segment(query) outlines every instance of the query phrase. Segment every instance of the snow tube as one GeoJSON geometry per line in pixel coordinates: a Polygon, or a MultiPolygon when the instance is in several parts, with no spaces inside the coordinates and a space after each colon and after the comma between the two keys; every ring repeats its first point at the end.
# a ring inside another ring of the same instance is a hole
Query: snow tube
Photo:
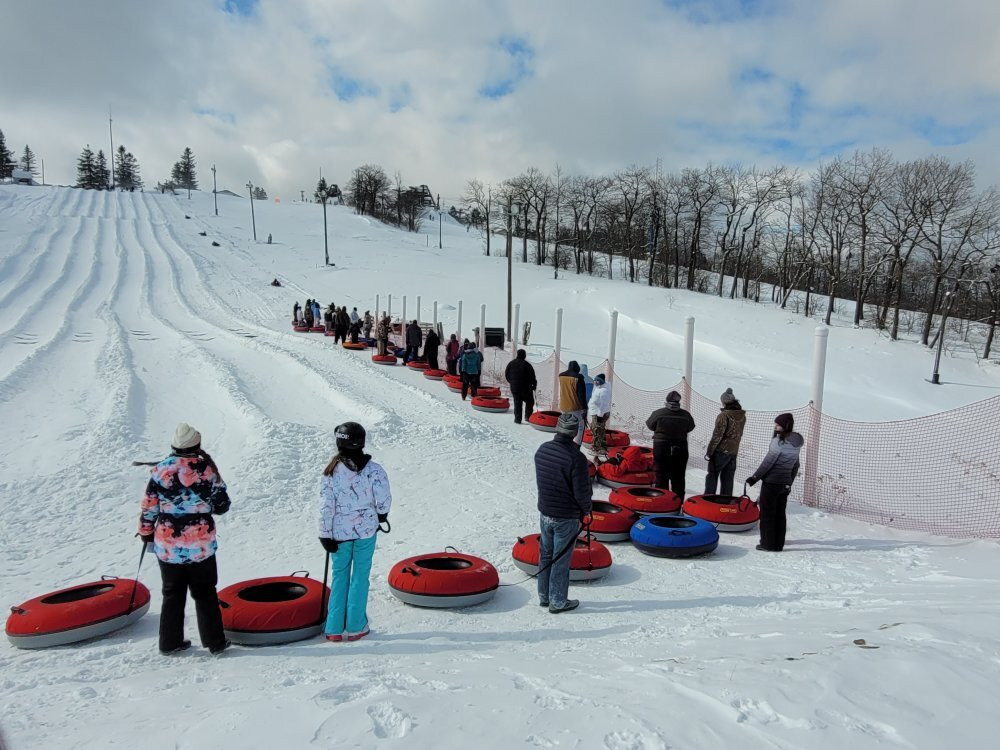
{"type": "Polygon", "coordinates": [[[428,369],[423,372],[424,377],[430,380],[434,380],[439,381],[443,379],[447,373],[445,370],[435,369],[428,369]]]}
{"type": "Polygon", "coordinates": [[[461,384],[461,377],[457,375],[446,374],[442,378],[446,385],[457,384],[459,387],[461,384]]]}
{"type": "Polygon", "coordinates": [[[613,488],[650,487],[655,483],[655,473],[651,471],[633,472],[614,472],[614,467],[607,464],[601,464],[597,469],[597,482],[613,488]]]}
{"type": "Polygon", "coordinates": [[[331,330],[328,330],[324,332],[324,336],[332,337],[336,337],[336,332],[331,330]]]}
{"type": "Polygon", "coordinates": [[[715,550],[719,542],[719,534],[713,525],[703,520],[667,515],[653,515],[641,519],[632,526],[630,536],[633,544],[644,553],[662,557],[688,557],[707,553],[715,550]]]}
{"type": "Polygon", "coordinates": [[[311,332],[318,333],[326,333],[326,327],[321,325],[319,326],[314,326],[310,329],[307,329],[311,332]]]}
{"type": "Polygon", "coordinates": [[[502,394],[499,388],[487,386],[480,386],[477,390],[477,397],[492,398],[501,398],[502,394]]]}
{"type": "Polygon", "coordinates": [[[426,362],[417,360],[412,360],[405,365],[409,368],[416,370],[425,370],[429,369],[429,365],[426,362]]]}
{"type": "Polygon", "coordinates": [[[455,608],[475,605],[491,599],[499,586],[499,576],[493,565],[480,558],[459,553],[442,552],[410,557],[399,562],[389,571],[388,580],[392,594],[406,603],[417,606],[437,608],[455,608]]]}
{"type": "Polygon", "coordinates": [[[535,429],[545,432],[555,432],[558,419],[561,414],[559,411],[535,411],[528,419],[528,423],[535,429]]]}
{"type": "Polygon", "coordinates": [[[342,342],[342,348],[349,350],[366,350],[368,347],[364,344],[360,342],[354,343],[348,341],[342,342]]]}
{"type": "Polygon", "coordinates": [[[406,349],[401,347],[394,347],[390,346],[388,350],[395,354],[395,356],[401,358],[405,357],[406,349]]]}
{"type": "Polygon", "coordinates": [[[471,404],[472,408],[479,411],[497,413],[504,413],[508,411],[510,407],[509,399],[503,398],[480,396],[475,396],[472,400],[471,404]]]}
{"type": "MultiPolygon", "coordinates": [[[[628,433],[617,430],[608,429],[605,433],[605,443],[608,448],[615,447],[627,447],[630,443],[630,438],[628,433]]],[[[583,443],[591,444],[593,440],[593,434],[589,428],[584,430],[583,443]]]]}
{"type": "Polygon", "coordinates": [[[600,542],[615,542],[628,541],[631,527],[641,516],[632,510],[621,507],[609,502],[593,501],[592,507],[590,531],[592,536],[600,542]]]}
{"type": "MultiPolygon", "coordinates": [[[[600,542],[595,539],[588,541],[584,538],[578,538],[572,551],[571,566],[569,579],[573,581],[592,580],[603,577],[608,571],[612,563],[610,551],[600,542]]],[[[538,574],[540,551],[539,534],[535,533],[524,537],[518,537],[512,551],[513,562],[519,569],[533,576],[538,574]]]]}
{"type": "Polygon", "coordinates": [[[620,507],[628,509],[644,515],[651,515],[676,514],[680,509],[683,501],[676,494],[668,490],[651,487],[622,487],[611,492],[608,501],[620,507]]]}
{"type": "Polygon", "coordinates": [[[597,466],[592,462],[588,460],[588,476],[592,481],[595,477],[597,472],[597,466]]]}
{"type": "Polygon", "coordinates": [[[462,389],[462,384],[460,380],[458,381],[445,379],[444,382],[449,391],[456,393],[460,393],[462,389]]]}
{"type": "Polygon", "coordinates": [[[306,326],[301,326],[293,325],[293,331],[298,332],[309,332],[310,328],[306,326]]]}
{"type": "Polygon", "coordinates": [[[135,579],[104,577],[98,581],[70,587],[40,596],[13,607],[6,623],[6,634],[11,643],[18,648],[30,649],[64,645],[108,634],[135,622],[147,612],[151,599],[149,589],[135,579]]]}
{"type": "Polygon", "coordinates": [[[224,630],[228,639],[241,645],[275,645],[309,638],[321,633],[327,614],[327,604],[330,590],[320,582],[309,578],[307,571],[298,571],[306,574],[254,579],[231,585],[218,592],[224,630]]]}
{"type": "Polygon", "coordinates": [[[738,532],[752,530],[758,526],[760,512],[757,504],[745,496],[741,497],[724,495],[696,495],[684,501],[682,508],[684,515],[704,520],[714,524],[719,531],[728,532],[738,532]]]}
{"type": "Polygon", "coordinates": [[[376,354],[372,356],[372,361],[377,364],[384,365],[396,365],[397,361],[397,357],[391,354],[381,355],[376,354]]]}

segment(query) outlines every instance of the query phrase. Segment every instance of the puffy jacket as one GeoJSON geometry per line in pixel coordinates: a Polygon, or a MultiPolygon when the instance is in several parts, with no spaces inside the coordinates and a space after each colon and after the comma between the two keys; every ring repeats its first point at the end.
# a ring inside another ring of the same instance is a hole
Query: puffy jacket
{"type": "Polygon", "coordinates": [[[406,342],[407,346],[412,346],[419,347],[422,342],[422,333],[420,328],[418,325],[410,324],[406,329],[406,342]]]}
{"type": "Polygon", "coordinates": [[[800,466],[799,456],[804,440],[798,432],[793,432],[783,439],[776,435],[771,440],[768,451],[758,469],[754,472],[754,476],[767,484],[791,485],[796,477],[800,466]]]}
{"type": "Polygon", "coordinates": [[[446,345],[446,359],[451,360],[458,360],[460,349],[460,343],[456,340],[449,340],[446,345]]]}
{"type": "Polygon", "coordinates": [[[358,323],[361,319],[359,315],[356,310],[352,310],[350,317],[351,323],[358,323]]]}
{"type": "Polygon", "coordinates": [[[738,453],[746,421],[746,414],[736,401],[732,406],[723,407],[716,419],[714,430],[706,450],[706,455],[710,455],[717,451],[732,454],[738,453]]]}
{"type": "Polygon", "coordinates": [[[666,406],[653,412],[646,422],[647,428],[654,431],[653,442],[680,443],[686,444],[688,435],[696,426],[690,413],[677,406],[666,406]]]}
{"type": "Polygon", "coordinates": [[[643,452],[639,446],[628,446],[622,453],[619,459],[615,461],[610,461],[603,465],[602,470],[608,478],[619,478],[629,473],[649,471],[653,469],[653,458],[647,453],[643,452]]]}
{"type": "Polygon", "coordinates": [[[535,372],[533,366],[525,359],[515,359],[509,362],[505,370],[505,378],[509,385],[512,393],[517,394],[528,394],[537,388],[537,382],[535,372]]]}
{"type": "Polygon", "coordinates": [[[192,451],[176,451],[153,468],[141,505],[139,533],[143,535],[154,534],[154,551],[158,559],[165,563],[180,564],[201,562],[215,554],[217,549],[215,525],[212,514],[222,515],[228,511],[230,504],[226,486],[210,456],[202,450],[192,451]]]}
{"type": "Polygon", "coordinates": [[[463,352],[459,360],[459,372],[472,375],[480,374],[483,360],[483,355],[474,345],[467,349],[463,352]]]}
{"type": "Polygon", "coordinates": [[[337,464],[331,476],[322,476],[320,484],[320,498],[319,537],[341,541],[349,541],[371,537],[376,533],[378,525],[377,514],[388,514],[391,504],[390,486],[386,472],[378,463],[370,461],[359,471],[354,471],[342,462],[337,464]]]}
{"type": "Polygon", "coordinates": [[[538,492],[538,511],[544,515],[556,518],[579,518],[591,511],[592,486],[588,474],[588,463],[578,445],[568,436],[557,434],[554,439],[541,445],[536,452],[534,459],[538,492]]]}
{"type": "Polygon", "coordinates": [[[569,369],[559,375],[560,401],[560,411],[566,412],[571,411],[584,411],[587,407],[587,402],[585,381],[578,370],[569,369]]]}
{"type": "Polygon", "coordinates": [[[595,383],[590,399],[587,406],[588,411],[591,416],[603,416],[610,413],[611,407],[611,393],[610,388],[607,384],[601,385],[595,383]]]}

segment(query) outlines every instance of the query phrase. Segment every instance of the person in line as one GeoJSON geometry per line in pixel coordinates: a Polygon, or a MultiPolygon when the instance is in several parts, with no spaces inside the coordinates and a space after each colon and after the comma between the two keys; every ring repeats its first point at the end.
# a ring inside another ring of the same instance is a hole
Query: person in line
{"type": "Polygon", "coordinates": [[[457,335],[453,333],[447,343],[445,352],[446,362],[446,367],[449,374],[453,375],[457,375],[457,365],[461,350],[461,346],[457,339],[457,335]]]}
{"type": "Polygon", "coordinates": [[[522,349],[517,349],[516,358],[510,361],[505,369],[505,378],[509,385],[513,401],[515,424],[522,424],[522,410],[524,419],[530,419],[534,409],[534,394],[537,387],[537,381],[534,367],[526,360],[526,351],[522,349]]]}
{"type": "Polygon", "coordinates": [[[371,633],[366,609],[369,590],[371,565],[376,543],[376,534],[383,523],[387,524],[391,503],[389,480],[383,467],[364,452],[366,433],[363,426],[354,422],[347,422],[335,427],[337,453],[324,470],[320,485],[319,539],[332,561],[332,582],[324,633],[329,642],[356,641],[371,633]]]}
{"type": "Polygon", "coordinates": [[[312,300],[307,299],[303,311],[304,319],[304,323],[307,327],[312,328],[315,320],[313,313],[312,300]]]}
{"type": "Polygon", "coordinates": [[[680,407],[681,397],[678,392],[672,391],[666,397],[665,406],[653,412],[646,422],[647,428],[653,431],[654,466],[656,487],[671,490],[683,500],[685,489],[685,476],[689,454],[688,449],[687,436],[695,427],[695,423],[690,413],[680,407]]]}
{"type": "Polygon", "coordinates": [[[534,457],[538,495],[537,507],[540,514],[540,550],[537,588],[540,606],[547,607],[550,613],[555,614],[569,611],[579,607],[579,600],[568,599],[569,578],[574,541],[581,530],[583,521],[592,511],[592,486],[588,474],[588,463],[575,440],[579,427],[579,418],[576,414],[564,413],[557,420],[556,433],[552,440],[544,443],[537,450],[534,457]]]}
{"type": "Polygon", "coordinates": [[[316,323],[318,325],[321,318],[321,309],[320,305],[317,300],[314,299],[312,302],[313,316],[316,323]]]}
{"type": "Polygon", "coordinates": [[[391,328],[391,319],[386,313],[376,327],[376,334],[377,352],[379,356],[384,356],[387,354],[390,326],[391,328]]]}
{"type": "Polygon", "coordinates": [[[466,340],[464,350],[460,356],[458,369],[462,379],[461,397],[464,402],[470,390],[473,398],[477,397],[480,384],[483,356],[474,343],[466,340]]]}
{"type": "Polygon", "coordinates": [[[428,365],[429,369],[438,369],[438,351],[440,344],[440,339],[433,326],[428,332],[424,341],[423,356],[428,365]]]}
{"type": "Polygon", "coordinates": [[[371,335],[374,323],[373,318],[370,312],[366,309],[363,320],[363,336],[367,339],[371,338],[371,335]]]}
{"type": "Polygon", "coordinates": [[[335,332],[334,343],[341,342],[346,342],[348,332],[350,325],[350,320],[345,306],[341,306],[336,314],[335,321],[335,332]]]}
{"type": "Polygon", "coordinates": [[[405,341],[406,345],[404,357],[404,363],[417,359],[422,341],[422,333],[417,320],[412,320],[410,324],[406,326],[405,335],[405,341]]]}
{"type": "Polygon", "coordinates": [[[272,288],[273,287],[280,287],[282,286],[280,281],[276,278],[274,278],[271,283],[272,288]]]}
{"type": "Polygon", "coordinates": [[[705,458],[708,463],[704,495],[712,495],[718,492],[723,495],[732,496],[738,453],[746,421],[746,414],[733,392],[732,388],[727,388],[720,398],[722,407],[716,419],[714,430],[706,450],[705,458]],[[718,487],[721,479],[721,493],[718,487]]]}
{"type": "Polygon", "coordinates": [[[559,397],[560,409],[561,413],[572,413],[578,417],[579,433],[575,439],[576,444],[581,446],[586,419],[587,402],[585,382],[581,374],[581,368],[577,361],[569,361],[568,369],[560,374],[559,379],[560,396],[559,397]]]}
{"type": "Polygon", "coordinates": [[[349,334],[351,343],[358,343],[361,331],[361,323],[360,318],[358,320],[351,322],[349,330],[349,334]]]}
{"type": "Polygon", "coordinates": [[[350,314],[350,320],[351,324],[359,323],[361,319],[358,313],[357,307],[353,307],[352,311],[350,314]]]}
{"type": "Polygon", "coordinates": [[[323,315],[325,332],[334,332],[334,308],[332,304],[324,311],[324,317],[323,315]]]}
{"type": "Polygon", "coordinates": [[[768,451],[758,469],[746,481],[751,487],[761,480],[762,486],[758,501],[760,512],[760,543],[756,546],[757,550],[780,552],[784,548],[787,522],[786,517],[787,498],[800,467],[800,452],[804,442],[802,436],[794,430],[794,416],[789,413],[782,413],[775,418],[774,431],[768,451]]]}
{"type": "Polygon", "coordinates": [[[297,326],[302,326],[302,313],[300,304],[296,300],[293,306],[293,324],[297,326]]]}
{"type": "Polygon", "coordinates": [[[610,415],[611,403],[611,391],[606,382],[606,375],[598,374],[593,380],[593,389],[588,404],[588,412],[591,420],[590,427],[592,434],[592,440],[591,449],[595,455],[607,457],[607,449],[605,434],[610,415]]]}
{"type": "Polygon", "coordinates": [[[224,515],[231,505],[226,486],[211,456],[201,449],[201,433],[183,421],[177,426],[171,444],[171,454],[154,466],[141,503],[138,534],[144,544],[152,544],[161,572],[163,597],[159,627],[159,649],[162,654],[172,654],[189,649],[192,643],[184,638],[184,612],[188,590],[195,603],[199,634],[203,646],[213,654],[221,654],[230,644],[225,637],[216,588],[218,577],[216,558],[217,544],[213,515],[224,515]]]}

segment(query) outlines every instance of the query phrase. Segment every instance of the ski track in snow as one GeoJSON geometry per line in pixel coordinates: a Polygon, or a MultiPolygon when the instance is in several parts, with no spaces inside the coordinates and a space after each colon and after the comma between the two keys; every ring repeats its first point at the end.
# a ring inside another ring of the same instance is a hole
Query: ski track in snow
{"type": "MultiPolygon", "coordinates": [[[[391,596],[384,578],[396,559],[453,545],[493,561],[507,584],[524,578],[508,558],[515,537],[537,526],[531,453],[548,436],[511,424],[510,416],[479,413],[415,371],[373,365],[369,358],[287,329],[285,298],[266,286],[275,273],[258,244],[252,253],[207,214],[170,196],[65,190],[0,191],[6,230],[0,236],[0,408],[2,452],[0,554],[2,601],[11,603],[104,574],[133,575],[139,546],[132,537],[146,473],[129,462],[163,456],[175,423],[184,418],[199,427],[231,488],[233,511],[219,520],[220,584],[307,567],[319,578],[322,559],[315,532],[316,484],[332,449],[332,427],[350,418],[368,426],[371,453],[388,468],[393,487],[392,534],[378,538],[369,611],[374,633],[361,642],[336,646],[317,640],[266,649],[234,648],[219,660],[198,649],[171,659],[155,653],[160,581],[151,557],[140,576],[154,592],[151,613],[130,629],[86,644],[37,652],[0,648],[0,721],[14,747],[104,747],[115,741],[151,748],[286,747],[461,747],[473,738],[484,747],[676,748],[929,747],[995,736],[993,694],[1000,674],[998,546],[893,532],[797,507],[790,509],[790,547],[786,555],[757,555],[754,535],[726,535],[716,554],[703,559],[666,561],[649,558],[627,545],[613,545],[615,565],[606,579],[571,589],[585,604],[574,614],[554,617],[535,605],[534,582],[501,588],[491,602],[465,610],[437,611],[406,607],[391,596]]],[[[306,277],[285,282],[299,297],[312,296],[306,277]]],[[[359,243],[382,242],[382,228],[370,224],[359,243]]],[[[195,635],[193,607],[189,605],[188,634],[195,635]]],[[[697,488],[702,475],[692,470],[688,486],[697,488]]]]}

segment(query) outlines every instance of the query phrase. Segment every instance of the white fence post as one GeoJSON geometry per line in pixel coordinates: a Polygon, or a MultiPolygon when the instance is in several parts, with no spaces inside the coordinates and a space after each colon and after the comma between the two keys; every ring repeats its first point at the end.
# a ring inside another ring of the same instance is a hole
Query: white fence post
{"type": "Polygon", "coordinates": [[[518,348],[517,333],[519,325],[519,319],[520,305],[518,302],[514,307],[514,318],[513,329],[511,338],[512,348],[511,354],[512,358],[516,358],[517,348],[518,348]]]}
{"type": "Polygon", "coordinates": [[[419,324],[421,317],[421,295],[417,295],[416,300],[416,319],[419,324]]]}
{"type": "Polygon", "coordinates": [[[438,316],[438,302],[436,299],[433,303],[433,320],[432,322],[435,329],[437,328],[438,316]]]}
{"type": "Polygon", "coordinates": [[[826,360],[829,329],[823,325],[815,329],[812,387],[812,399],[809,405],[809,415],[808,436],[806,440],[806,458],[804,472],[803,502],[808,506],[816,507],[818,503],[817,491],[818,463],[825,381],[826,360]]]}
{"type": "Polygon", "coordinates": [[[479,336],[478,348],[482,351],[485,347],[485,333],[486,311],[486,304],[481,304],[481,322],[479,336]]]}
{"type": "Polygon", "coordinates": [[[614,373],[616,350],[616,344],[618,321],[619,314],[617,310],[612,310],[611,315],[609,342],[608,364],[607,381],[610,386],[614,377],[614,373]]]}
{"type": "Polygon", "coordinates": [[[690,409],[691,405],[693,369],[694,335],[695,318],[692,315],[685,318],[685,356],[684,371],[682,391],[683,404],[685,409],[690,409]]]}
{"type": "Polygon", "coordinates": [[[387,298],[387,307],[386,314],[391,317],[391,309],[392,295],[388,293],[387,298]]]}
{"type": "Polygon", "coordinates": [[[559,371],[561,359],[561,337],[563,309],[558,307],[556,311],[555,326],[554,361],[553,366],[553,392],[551,409],[555,410],[559,410],[559,371]]]}
{"type": "Polygon", "coordinates": [[[374,318],[377,322],[379,319],[379,315],[380,295],[376,293],[375,299],[374,318]]]}
{"type": "Polygon", "coordinates": [[[457,310],[457,323],[456,336],[461,344],[463,340],[462,331],[463,301],[459,299],[457,310]]]}

